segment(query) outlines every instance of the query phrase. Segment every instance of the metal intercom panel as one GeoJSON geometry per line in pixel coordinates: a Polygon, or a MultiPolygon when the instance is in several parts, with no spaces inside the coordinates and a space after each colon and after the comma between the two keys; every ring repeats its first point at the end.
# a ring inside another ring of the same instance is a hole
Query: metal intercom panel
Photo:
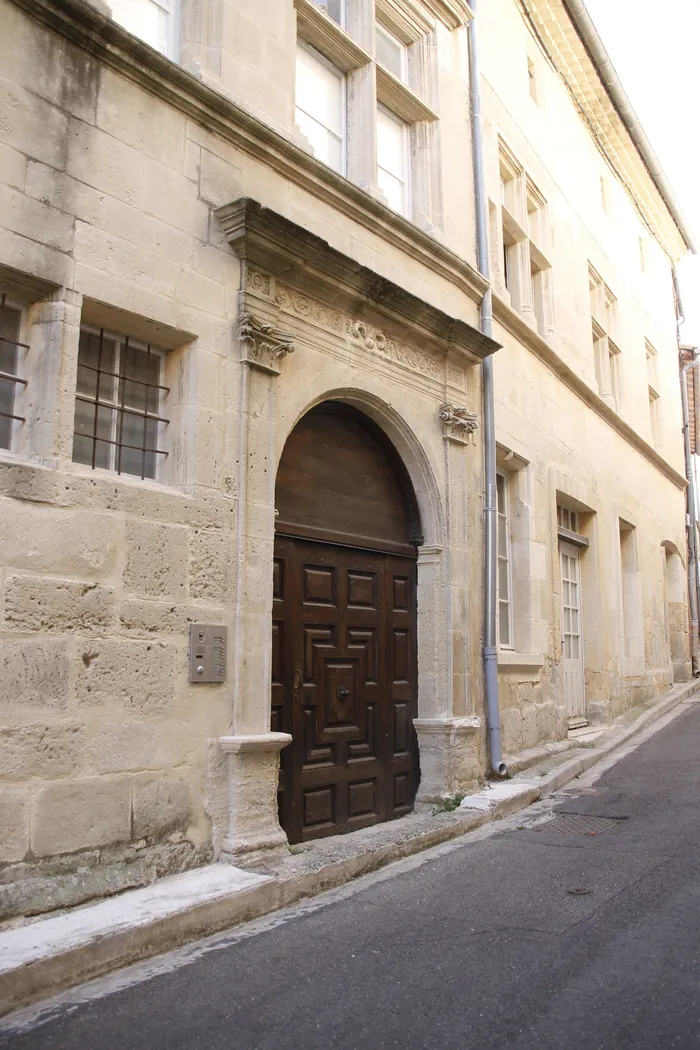
{"type": "Polygon", "coordinates": [[[207,683],[226,681],[227,630],[226,626],[200,624],[192,623],[190,627],[190,642],[189,681],[207,683]]]}

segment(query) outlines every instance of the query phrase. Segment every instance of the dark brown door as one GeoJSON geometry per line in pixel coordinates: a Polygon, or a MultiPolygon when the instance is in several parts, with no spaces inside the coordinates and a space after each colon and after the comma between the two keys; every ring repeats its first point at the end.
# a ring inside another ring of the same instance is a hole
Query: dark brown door
{"type": "Polygon", "coordinates": [[[290,538],[276,538],[274,575],[272,729],[290,732],[294,741],[283,750],[280,784],[280,820],[291,842],[354,830],[410,812],[417,787],[417,749],[412,720],[416,715],[416,657],[415,558],[290,538]]]}
{"type": "Polygon", "coordinates": [[[303,416],[287,440],[276,478],[276,525],[273,628],[272,728],[290,733],[294,741],[281,751],[280,820],[291,842],[348,831],[405,814],[411,810],[418,783],[418,754],[413,719],[417,713],[416,630],[416,547],[421,542],[419,517],[414,492],[397,452],[380,429],[355,408],[327,401],[303,416]]]}

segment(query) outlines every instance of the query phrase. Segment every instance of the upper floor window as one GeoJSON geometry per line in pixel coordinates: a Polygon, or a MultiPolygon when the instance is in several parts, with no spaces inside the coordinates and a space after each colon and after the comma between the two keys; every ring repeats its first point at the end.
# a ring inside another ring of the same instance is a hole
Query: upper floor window
{"type": "Polygon", "coordinates": [[[570,532],[579,533],[579,517],[578,512],[560,504],[557,504],[557,523],[559,528],[562,528],[570,532]]]}
{"type": "Polygon", "coordinates": [[[589,288],[592,324],[592,335],[594,351],[594,365],[599,394],[612,406],[620,412],[623,398],[622,355],[617,343],[618,315],[617,310],[618,304],[616,298],[593,267],[589,267],[589,288]]]}
{"type": "Polygon", "coordinates": [[[21,373],[24,354],[29,347],[21,341],[22,312],[19,306],[11,302],[3,293],[0,297],[0,448],[8,449],[12,447],[13,430],[16,424],[25,422],[24,417],[19,414],[21,395],[26,382],[21,373]]]}
{"type": "Polygon", "coordinates": [[[163,415],[163,403],[168,390],[162,383],[164,354],[150,346],[132,342],[129,338],[99,330],[83,328],[80,334],[74,428],[73,461],[91,466],[150,479],[157,479],[159,467],[167,453],[162,447],[164,429],[169,421],[163,415]]]}
{"type": "Polygon", "coordinates": [[[375,23],[375,47],[376,61],[401,81],[407,82],[407,46],[381,24],[375,23]]]}
{"type": "Polygon", "coordinates": [[[549,237],[546,200],[529,177],[503,145],[499,161],[500,177],[502,258],[499,263],[503,285],[510,294],[511,305],[524,315],[534,319],[539,334],[546,338],[553,333],[553,308],[551,278],[551,264],[548,257],[549,237]]]}
{"type": "Polygon", "coordinates": [[[345,26],[345,0],[314,0],[317,6],[334,21],[341,26],[345,26]]]}
{"type": "Polygon", "coordinates": [[[345,172],[345,76],[321,55],[307,47],[298,45],[296,65],[295,122],[310,144],[315,156],[339,173],[345,172]]]}
{"type": "Polygon", "coordinates": [[[638,240],[639,246],[639,253],[640,267],[642,272],[646,272],[647,266],[647,255],[645,239],[644,237],[640,236],[638,240]]]}
{"type": "Polygon", "coordinates": [[[166,56],[174,60],[179,59],[179,0],[109,0],[114,20],[130,32],[166,56]]]}
{"type": "Polygon", "coordinates": [[[646,340],[645,343],[647,382],[651,432],[654,445],[659,446],[662,442],[660,387],[657,350],[646,340]]]}
{"type": "Polygon", "coordinates": [[[508,476],[499,470],[496,475],[498,524],[497,551],[498,564],[497,571],[498,613],[497,627],[498,643],[501,648],[513,648],[513,624],[510,540],[508,476]]]}
{"type": "Polygon", "coordinates": [[[409,213],[410,197],[410,181],[408,147],[408,128],[405,123],[384,107],[379,106],[377,112],[377,149],[378,183],[385,195],[390,207],[406,217],[409,213]]]}
{"type": "Polygon", "coordinates": [[[535,103],[539,104],[538,87],[535,63],[532,58],[528,57],[527,60],[528,84],[530,97],[535,103]]]}

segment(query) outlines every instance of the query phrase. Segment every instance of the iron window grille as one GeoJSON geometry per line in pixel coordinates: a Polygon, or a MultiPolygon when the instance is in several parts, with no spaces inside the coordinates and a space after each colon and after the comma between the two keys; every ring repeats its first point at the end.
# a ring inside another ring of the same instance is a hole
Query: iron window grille
{"type": "Polygon", "coordinates": [[[73,460],[90,466],[155,480],[158,464],[169,453],[158,445],[164,429],[170,421],[162,415],[162,402],[170,389],[161,383],[163,353],[150,346],[132,342],[128,337],[82,328],[80,335],[73,449],[73,460]]]}
{"type": "Polygon", "coordinates": [[[21,310],[8,302],[4,292],[0,297],[0,448],[10,449],[12,442],[13,422],[25,423],[25,417],[16,413],[16,396],[19,388],[27,385],[27,380],[19,376],[20,353],[29,349],[28,345],[19,340],[22,315],[21,310]]]}

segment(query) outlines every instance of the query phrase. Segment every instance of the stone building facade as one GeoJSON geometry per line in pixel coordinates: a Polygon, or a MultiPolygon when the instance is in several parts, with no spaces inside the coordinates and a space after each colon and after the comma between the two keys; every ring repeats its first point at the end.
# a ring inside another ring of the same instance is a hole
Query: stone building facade
{"type": "Polygon", "coordinates": [[[481,335],[478,311],[488,285],[475,263],[467,35],[472,13],[464,0],[272,0],[114,0],[2,0],[0,331],[0,710],[0,896],[3,918],[66,906],[218,858],[254,867],[301,839],[367,825],[469,788],[488,769],[482,675],[483,509],[482,361],[495,352],[499,470],[499,672],[505,747],[509,753],[563,737],[576,719],[606,719],[690,676],[684,570],[684,478],[670,264],[687,250],[671,206],[659,193],[560,2],[499,0],[485,8],[481,30],[495,340],[481,335]]]}

